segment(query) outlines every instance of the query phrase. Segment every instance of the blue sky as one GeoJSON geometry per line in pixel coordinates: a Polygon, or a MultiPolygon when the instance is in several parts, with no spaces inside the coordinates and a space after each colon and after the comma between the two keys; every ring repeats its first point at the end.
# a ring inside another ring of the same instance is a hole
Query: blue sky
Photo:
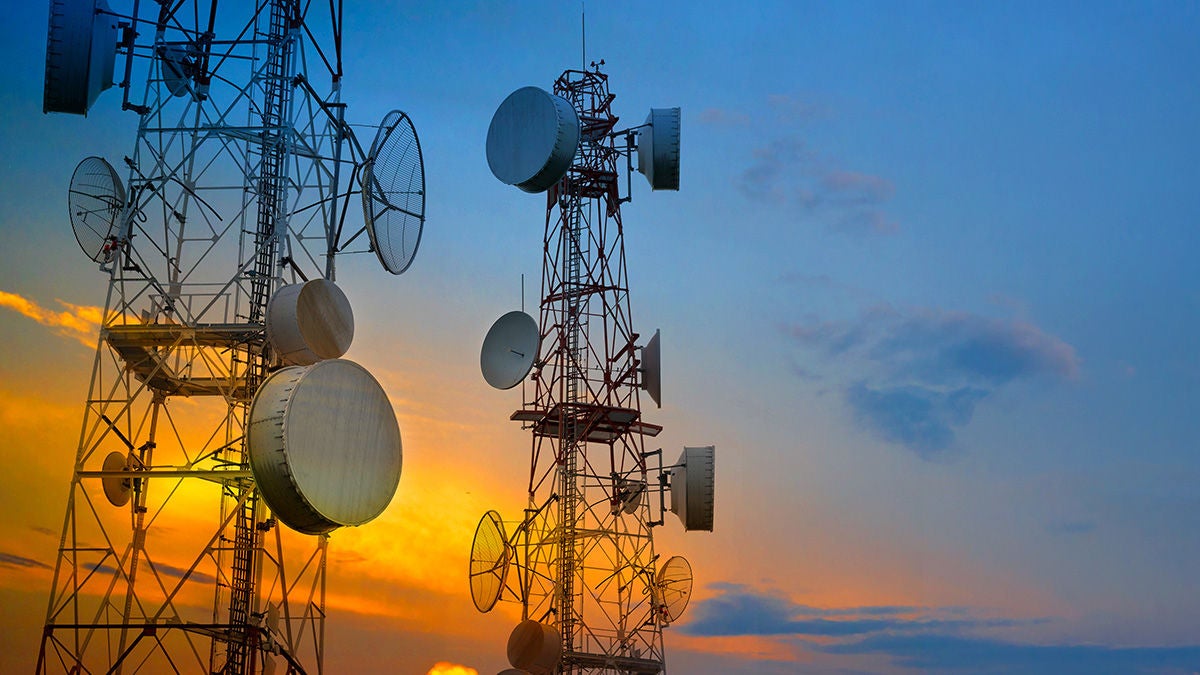
{"type": "MultiPolygon", "coordinates": [[[[638,125],[651,105],[683,108],[682,188],[678,193],[652,193],[638,176],[624,218],[635,329],[664,331],[664,408],[653,412],[665,446],[718,445],[718,509],[715,533],[695,536],[665,526],[656,535],[660,551],[688,555],[699,581],[692,607],[666,638],[675,672],[1191,672],[1200,669],[1200,592],[1194,569],[1200,557],[1200,360],[1195,346],[1200,329],[1200,86],[1200,4],[1193,2],[819,3],[596,3],[587,3],[587,60],[604,58],[622,121],[638,125]]],[[[488,390],[476,370],[478,343],[493,319],[519,304],[520,273],[536,289],[543,201],[501,185],[488,171],[482,146],[492,111],[511,90],[532,84],[548,88],[564,68],[580,66],[579,11],[573,3],[377,3],[347,7],[345,91],[351,121],[372,125],[394,106],[409,112],[422,139],[428,178],[428,222],[417,261],[400,279],[357,260],[339,278],[362,319],[353,357],[411,387],[399,412],[406,439],[404,491],[436,492],[451,481],[441,467],[477,465],[484,446],[509,459],[493,472],[470,470],[460,479],[494,484],[495,507],[516,511],[527,440],[505,420],[517,400],[488,390]],[[424,443],[418,426],[461,431],[462,445],[424,443]]],[[[115,163],[133,146],[136,119],[107,91],[88,119],[40,114],[45,8],[20,4],[3,28],[4,163],[0,183],[0,242],[11,255],[0,269],[0,289],[57,311],[103,303],[103,279],[78,253],[66,221],[65,188],[77,160],[96,153],[115,163]]],[[[0,313],[0,374],[10,410],[71,411],[54,421],[72,427],[86,386],[91,352],[20,312],[0,313]],[[60,373],[36,392],[25,386],[46,372],[60,373]]],[[[506,620],[479,617],[473,641],[431,636],[428,655],[492,672],[502,668],[506,620]]],[[[46,464],[45,514],[0,496],[22,527],[58,529],[71,455],[69,437],[58,464],[46,464]]],[[[54,559],[50,537],[41,548],[0,546],[0,583],[12,607],[39,604],[16,594],[24,572],[54,559]]],[[[330,633],[332,659],[353,654],[358,615],[330,633]]],[[[30,428],[0,455],[13,458],[39,445],[47,432],[30,428]]],[[[380,654],[380,663],[425,673],[411,649],[380,654]]],[[[418,639],[386,620],[369,628],[411,647],[418,639]]],[[[32,609],[16,634],[37,636],[41,609],[32,609]]],[[[414,598],[429,590],[398,578],[395,593],[414,598]]],[[[440,606],[471,606],[464,585],[440,606]]]]}

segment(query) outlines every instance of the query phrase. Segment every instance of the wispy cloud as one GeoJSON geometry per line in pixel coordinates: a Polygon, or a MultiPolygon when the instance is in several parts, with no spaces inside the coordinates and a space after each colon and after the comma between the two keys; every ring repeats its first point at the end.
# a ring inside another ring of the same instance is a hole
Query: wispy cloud
{"type": "Polygon", "coordinates": [[[1018,628],[1027,629],[1048,623],[1048,619],[982,616],[968,608],[888,606],[821,608],[807,606],[744,586],[726,584],[710,586],[720,593],[697,604],[690,619],[678,629],[695,638],[719,640],[734,637],[761,637],[829,656],[871,656],[885,658],[891,665],[923,672],[1052,674],[1065,673],[1191,673],[1200,659],[1200,645],[1169,646],[1126,646],[1064,643],[1030,644],[1003,637],[1002,630],[1018,628]]]}
{"type": "Polygon", "coordinates": [[[736,127],[749,125],[750,119],[749,115],[743,112],[729,110],[720,108],[710,107],[701,111],[698,116],[698,121],[702,124],[720,127],[736,127]]]}
{"type": "Polygon", "coordinates": [[[5,552],[0,552],[0,566],[4,566],[18,568],[29,568],[52,569],[49,565],[37,560],[14,554],[5,552]]]}
{"type": "Polygon", "coordinates": [[[969,313],[926,308],[900,309],[885,304],[872,307],[851,320],[789,324],[783,330],[799,344],[818,353],[828,361],[838,362],[855,375],[842,386],[843,398],[858,422],[884,440],[905,446],[928,459],[939,457],[953,444],[956,429],[969,423],[977,405],[999,388],[1015,380],[1042,377],[1069,379],[1078,376],[1081,361],[1072,346],[1027,321],[986,317],[969,313]]]}
{"type": "Polygon", "coordinates": [[[0,307],[7,308],[50,328],[58,335],[72,339],[88,347],[95,347],[98,331],[103,319],[103,311],[101,307],[77,305],[61,300],[55,300],[64,310],[56,310],[44,307],[35,302],[17,294],[0,291],[0,307]]]}
{"type": "Polygon", "coordinates": [[[895,186],[885,178],[843,168],[837,162],[822,156],[799,140],[783,137],[753,150],[751,163],[736,179],[735,186],[749,199],[796,207],[812,217],[823,219],[831,229],[858,234],[882,234],[898,231],[898,225],[886,215],[882,207],[894,196],[895,186]]]}
{"type": "MultiPolygon", "coordinates": [[[[160,574],[174,578],[181,579],[188,574],[188,570],[162,562],[158,562],[153,565],[153,569],[160,574]]],[[[215,582],[215,577],[211,575],[197,570],[190,572],[189,580],[206,584],[215,582]]]]}

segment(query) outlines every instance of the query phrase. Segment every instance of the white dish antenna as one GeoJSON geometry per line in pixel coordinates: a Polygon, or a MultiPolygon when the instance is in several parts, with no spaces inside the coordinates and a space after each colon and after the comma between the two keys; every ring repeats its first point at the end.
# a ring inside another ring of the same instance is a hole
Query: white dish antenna
{"type": "Polygon", "coordinates": [[[660,615],[665,625],[678,620],[688,605],[693,586],[693,576],[691,567],[688,561],[681,556],[673,556],[665,562],[658,572],[656,579],[655,593],[660,615]]]}
{"type": "Polygon", "coordinates": [[[658,408],[661,408],[661,361],[660,330],[656,330],[655,334],[642,350],[642,354],[640,370],[642,375],[641,382],[642,389],[646,390],[658,408]]]}
{"type": "Polygon", "coordinates": [[[678,190],[680,183],[680,156],[681,108],[652,108],[645,122],[646,126],[639,131],[638,149],[638,170],[645,175],[653,190],[678,190]]]}
{"type": "Polygon", "coordinates": [[[173,96],[177,97],[182,96],[189,91],[190,73],[193,67],[190,59],[188,50],[181,46],[172,44],[164,47],[159,51],[161,74],[164,84],[173,96]]]}
{"type": "Polygon", "coordinates": [[[85,115],[102,91],[112,86],[118,40],[118,22],[104,0],[51,0],[47,44],[43,105],[43,113],[60,112],[85,115]]]}
{"type": "MultiPolygon", "coordinates": [[[[104,495],[113,506],[122,507],[129,503],[132,484],[132,478],[128,475],[123,476],[107,475],[101,479],[104,495]]],[[[118,471],[129,472],[127,453],[115,451],[108,454],[103,463],[102,467],[105,472],[118,471]]]]}
{"type": "Polygon", "coordinates": [[[580,125],[578,115],[569,101],[536,87],[531,86],[516,90],[503,101],[492,118],[486,140],[486,154],[490,169],[500,181],[531,193],[543,192],[558,182],[570,167],[580,143],[580,125]]]}
{"type": "Polygon", "coordinates": [[[633,514],[644,504],[647,485],[644,481],[627,479],[618,479],[615,501],[612,512],[615,514],[621,512],[628,514],[633,514]]]}
{"type": "Polygon", "coordinates": [[[510,635],[507,647],[507,656],[512,667],[528,672],[532,675],[551,675],[555,670],[561,658],[561,637],[558,630],[550,625],[529,619],[517,625],[510,635]]]}
{"type": "Polygon", "coordinates": [[[677,463],[671,483],[671,511],[679,517],[687,531],[697,530],[712,531],[714,516],[715,478],[715,445],[701,447],[685,447],[677,463]]]}
{"type": "Polygon", "coordinates": [[[481,371],[486,382],[497,389],[506,390],[518,385],[529,373],[540,348],[540,335],[536,321],[524,312],[515,310],[500,317],[489,330],[483,342],[480,357],[481,371]]]}
{"type": "Polygon", "coordinates": [[[422,154],[419,140],[412,122],[404,112],[395,109],[384,116],[363,167],[362,186],[364,218],[372,246],[384,268],[393,274],[401,274],[409,268],[418,250],[425,219],[425,180],[422,154]]]}
{"type": "Polygon", "coordinates": [[[71,225],[78,243],[88,257],[93,261],[103,263],[111,256],[115,244],[126,199],[123,183],[112,166],[103,158],[92,156],[82,160],[75,169],[69,186],[68,205],[71,225]]]}
{"type": "Polygon", "coordinates": [[[362,367],[348,360],[330,359],[308,366],[291,366],[276,371],[261,384],[251,404],[247,434],[251,469],[265,501],[281,522],[304,534],[322,534],[343,526],[359,526],[380,515],[394,497],[401,471],[402,453],[400,432],[392,406],[379,383],[362,367]]]}
{"type": "Polygon", "coordinates": [[[354,332],[353,313],[348,299],[335,283],[326,279],[314,279],[307,282],[283,286],[273,295],[268,305],[266,326],[267,336],[273,350],[283,362],[292,365],[310,365],[321,360],[341,357],[350,347],[354,332]]]}
{"type": "Polygon", "coordinates": [[[472,598],[478,610],[485,613],[492,609],[503,591],[512,555],[500,516],[495,510],[489,510],[481,519],[477,527],[472,545],[469,578],[472,598]]]}

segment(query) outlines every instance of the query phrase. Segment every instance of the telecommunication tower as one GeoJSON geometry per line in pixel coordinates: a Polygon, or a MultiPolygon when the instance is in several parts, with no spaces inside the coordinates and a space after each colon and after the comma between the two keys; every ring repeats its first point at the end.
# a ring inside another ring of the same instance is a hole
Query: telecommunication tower
{"type": "Polygon", "coordinates": [[[714,447],[687,448],[676,464],[664,467],[661,450],[646,451],[646,443],[663,429],[643,418],[640,392],[645,389],[658,404],[661,390],[659,334],[645,341],[633,330],[620,206],[629,199],[634,158],[655,191],[679,189],[680,109],[652,109],[644,124],[620,130],[603,62],[580,70],[567,70],[555,81],[552,94],[534,86],[515,90],[497,109],[487,135],[487,159],[495,177],[526,192],[546,193],[545,231],[539,320],[517,310],[501,316],[484,338],[480,365],[487,383],[504,390],[526,381],[524,405],[510,416],[532,434],[527,506],[521,519],[507,525],[495,510],[482,516],[471,550],[470,585],[476,608],[487,613],[501,598],[521,604],[522,621],[511,633],[506,651],[514,673],[659,673],[665,670],[663,629],[683,613],[692,589],[691,567],[681,556],[662,561],[653,546],[653,528],[661,524],[668,491],[686,529],[712,530],[714,447]]]}
{"type": "Polygon", "coordinates": [[[361,146],[345,117],[342,88],[343,2],[176,0],[132,0],[129,11],[114,12],[104,0],[51,0],[43,110],[84,115],[104,90],[118,83],[124,108],[138,120],[134,149],[115,166],[100,156],[83,159],[71,179],[68,201],[71,225],[84,254],[107,274],[107,295],[37,664],[38,673],[321,673],[324,659],[326,555],[329,531],[370,521],[386,508],[397,488],[401,467],[400,431],[386,394],[367,370],[341,357],[351,344],[354,323],[349,301],[334,282],[338,261],[352,254],[375,255],[387,270],[398,275],[412,264],[424,225],[424,169],[419,143],[408,115],[394,110],[379,124],[370,148],[361,146]],[[361,198],[364,223],[346,216],[361,198]]]}

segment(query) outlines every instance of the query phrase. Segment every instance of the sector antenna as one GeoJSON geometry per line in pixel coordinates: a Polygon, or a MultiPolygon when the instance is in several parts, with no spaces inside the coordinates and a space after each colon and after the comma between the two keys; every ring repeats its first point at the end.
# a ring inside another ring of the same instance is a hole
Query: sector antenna
{"type": "Polygon", "coordinates": [[[678,555],[661,564],[654,545],[654,528],[663,524],[668,496],[688,530],[712,530],[713,456],[688,448],[677,465],[663,466],[663,450],[646,447],[663,429],[643,416],[642,392],[661,405],[661,347],[659,330],[645,338],[633,329],[624,239],[639,230],[622,221],[622,205],[629,201],[634,160],[653,190],[679,190],[680,109],[653,108],[643,124],[621,129],[602,64],[563,72],[550,89],[519,87],[499,104],[486,135],[486,159],[495,178],[524,192],[545,193],[545,235],[541,249],[543,273],[538,318],[511,311],[493,324],[483,341],[480,360],[485,382],[500,390],[522,384],[522,406],[509,416],[530,434],[528,501],[520,517],[505,529],[495,511],[485,513],[472,548],[471,589],[477,610],[488,612],[500,601],[518,603],[522,620],[510,632],[506,653],[514,673],[665,673],[663,630],[681,616],[690,598],[693,580],[690,563],[678,555]]]}
{"type": "Polygon", "coordinates": [[[331,532],[366,525],[386,511],[399,487],[402,467],[401,429],[384,388],[368,370],[348,358],[356,327],[374,319],[351,311],[356,289],[338,285],[338,271],[356,260],[398,275],[413,266],[425,221],[424,163],[410,114],[394,110],[360,143],[343,102],[343,3],[282,0],[236,3],[209,0],[51,0],[42,108],[47,112],[81,115],[106,102],[126,113],[134,147],[118,161],[90,155],[77,164],[66,195],[69,224],[86,258],[106,276],[108,291],[38,658],[37,673],[317,673],[326,672],[326,578],[331,532]]]}

